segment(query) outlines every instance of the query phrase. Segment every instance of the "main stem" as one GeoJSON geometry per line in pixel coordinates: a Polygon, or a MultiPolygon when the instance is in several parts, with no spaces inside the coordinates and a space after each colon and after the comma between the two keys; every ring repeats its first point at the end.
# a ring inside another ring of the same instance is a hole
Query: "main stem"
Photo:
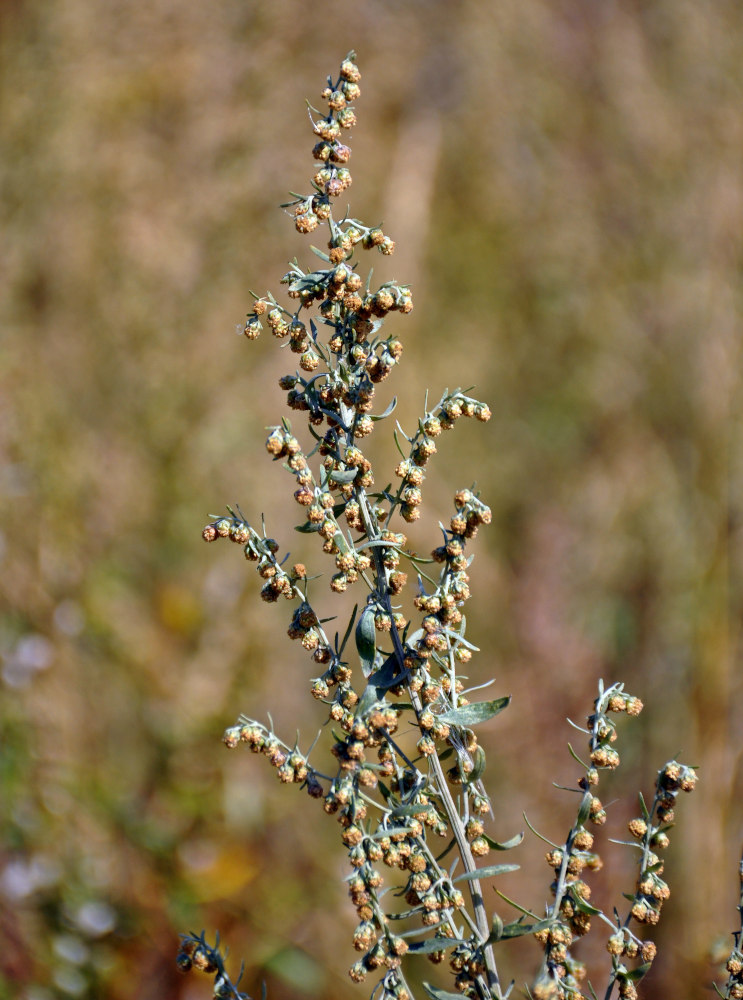
{"type": "MultiPolygon", "coordinates": [[[[435,782],[467,874],[478,871],[476,866],[459,812],[453,799],[438,755],[434,754],[429,758],[435,778],[435,782]]],[[[483,947],[490,996],[502,1000],[499,978],[491,945],[483,945],[490,933],[489,924],[479,879],[472,878],[467,880],[477,927],[483,947]]],[[[377,596],[387,614],[392,615],[391,599],[386,584],[386,574],[379,547],[375,546],[371,549],[373,554],[377,587],[377,596]]],[[[376,519],[372,516],[365,491],[357,488],[356,497],[359,502],[367,538],[372,541],[380,537],[376,527],[376,519]]],[[[395,654],[401,675],[405,672],[404,660],[405,654],[399,635],[393,625],[391,633],[395,654]]],[[[408,688],[417,719],[423,710],[419,695],[408,688]]],[[[483,1000],[489,1000],[486,994],[483,1000]]]]}

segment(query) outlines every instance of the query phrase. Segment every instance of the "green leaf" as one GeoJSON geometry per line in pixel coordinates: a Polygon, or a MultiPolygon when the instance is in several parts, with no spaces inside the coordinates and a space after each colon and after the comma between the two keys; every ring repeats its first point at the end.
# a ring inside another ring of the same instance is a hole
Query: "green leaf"
{"type": "MultiPolygon", "coordinates": [[[[449,938],[440,936],[431,938],[414,944],[410,944],[408,953],[421,955],[445,950],[465,943],[463,939],[449,938]]],[[[461,1000],[461,994],[458,999],[461,1000]]]]}
{"type": "Polygon", "coordinates": [[[373,605],[367,605],[361,615],[356,627],[355,639],[363,673],[368,678],[372,672],[376,655],[375,628],[374,622],[375,610],[373,605]]]}
{"type": "Polygon", "coordinates": [[[571,744],[568,742],[568,748],[569,752],[575,761],[585,770],[589,769],[586,764],[578,755],[574,750],[571,744]]]}
{"type": "Polygon", "coordinates": [[[602,911],[588,903],[581,897],[574,892],[570,892],[570,896],[576,909],[585,914],[590,915],[597,915],[603,912],[602,911]]]}
{"type": "Polygon", "coordinates": [[[346,539],[340,530],[337,530],[333,536],[333,540],[339,551],[344,554],[350,551],[351,547],[346,539]]]}
{"type": "Polygon", "coordinates": [[[593,798],[591,793],[587,791],[584,795],[579,808],[577,816],[577,825],[581,827],[585,823],[589,816],[592,799],[593,798]]]}
{"type": "Polygon", "coordinates": [[[458,876],[452,881],[455,883],[477,879],[484,879],[520,869],[520,865],[512,864],[497,865],[484,867],[471,872],[468,872],[458,876]]]}
{"type": "Polygon", "coordinates": [[[301,525],[295,526],[294,530],[301,533],[317,533],[319,526],[308,521],[301,525]]]}
{"type": "Polygon", "coordinates": [[[486,756],[482,746],[477,745],[474,755],[474,765],[472,771],[467,774],[463,774],[463,783],[467,785],[473,784],[480,779],[485,769],[486,761],[486,756]]]}
{"type": "Polygon", "coordinates": [[[424,982],[422,984],[425,991],[432,1000],[462,1000],[462,993],[454,994],[437,988],[428,983],[424,982]]]}
{"type": "Polygon", "coordinates": [[[361,551],[365,549],[378,547],[381,548],[395,550],[399,550],[400,547],[397,543],[382,539],[372,539],[374,540],[366,541],[356,546],[357,551],[361,551]]]}
{"type": "Polygon", "coordinates": [[[642,817],[646,822],[650,819],[650,814],[645,801],[644,797],[640,791],[638,794],[642,817]]]}
{"type": "Polygon", "coordinates": [[[639,966],[627,973],[626,978],[627,978],[633,981],[640,981],[649,971],[652,964],[650,961],[639,966]]]}
{"type": "Polygon", "coordinates": [[[522,832],[509,839],[507,842],[500,843],[493,840],[485,834],[482,834],[491,848],[497,850],[504,851],[512,849],[519,845],[524,840],[524,833],[522,832]]]}
{"type": "Polygon", "coordinates": [[[507,707],[511,699],[509,695],[492,701],[475,703],[451,710],[442,714],[437,717],[438,721],[462,727],[470,727],[494,717],[507,707]]]}
{"type": "Polygon", "coordinates": [[[304,275],[299,276],[289,287],[289,291],[295,291],[304,288],[309,288],[316,284],[326,284],[329,278],[330,270],[319,270],[321,271],[310,272],[304,275]]]}
{"type": "MultiPolygon", "coordinates": [[[[319,405],[318,410],[331,420],[334,424],[341,428],[345,432],[349,432],[349,429],[341,419],[338,412],[330,410],[323,406],[319,405]]],[[[333,449],[328,445],[325,454],[333,457],[340,461],[344,460],[337,450],[333,449]]]]}
{"type": "Polygon", "coordinates": [[[502,920],[498,914],[494,914],[491,924],[491,931],[488,937],[488,944],[496,943],[503,936],[504,925],[502,920]]]}
{"type": "Polygon", "coordinates": [[[356,477],[359,469],[353,468],[352,469],[340,470],[335,470],[330,473],[330,478],[333,482],[340,483],[351,483],[356,477]]]}
{"type": "Polygon", "coordinates": [[[443,858],[447,855],[456,844],[456,839],[457,838],[453,837],[447,846],[435,859],[437,862],[441,862],[443,858]]]}
{"type": "Polygon", "coordinates": [[[340,656],[342,655],[356,619],[356,616],[358,612],[358,603],[354,607],[350,617],[348,625],[342,641],[338,650],[340,656]]]}
{"type": "Polygon", "coordinates": [[[395,396],[382,414],[376,415],[371,416],[372,421],[379,421],[384,419],[390,415],[395,409],[397,405],[397,397],[395,396]]]}
{"type": "Polygon", "coordinates": [[[529,934],[533,934],[543,929],[548,927],[554,922],[552,918],[547,918],[539,921],[533,924],[525,924],[522,917],[519,920],[503,927],[501,938],[505,939],[508,938],[513,938],[529,934]]]}
{"type": "Polygon", "coordinates": [[[401,836],[409,832],[406,826],[390,826],[383,829],[384,830],[379,830],[374,836],[380,839],[386,836],[393,836],[397,835],[401,836]]]}
{"type": "Polygon", "coordinates": [[[381,700],[377,689],[371,682],[365,689],[355,709],[355,718],[364,718],[371,708],[381,700]]]}
{"type": "MultiPolygon", "coordinates": [[[[412,804],[410,805],[398,806],[391,811],[391,817],[410,816],[417,815],[423,812],[430,812],[435,808],[430,804],[412,804]]],[[[398,832],[404,832],[409,833],[408,828],[401,828],[398,832]]],[[[385,835],[389,834],[389,830],[384,830],[385,835]]]]}
{"type": "Polygon", "coordinates": [[[368,677],[369,684],[373,684],[378,690],[384,690],[402,683],[408,675],[408,670],[401,673],[397,670],[397,661],[396,657],[393,653],[384,662],[380,668],[368,677]]]}

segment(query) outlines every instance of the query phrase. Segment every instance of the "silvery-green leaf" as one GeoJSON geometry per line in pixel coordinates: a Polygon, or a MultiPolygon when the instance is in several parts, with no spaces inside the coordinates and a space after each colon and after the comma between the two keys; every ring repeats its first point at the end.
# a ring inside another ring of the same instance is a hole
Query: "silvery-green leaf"
{"type": "Polygon", "coordinates": [[[376,654],[375,631],[374,621],[375,613],[373,605],[367,605],[360,617],[356,627],[355,639],[362,669],[365,677],[369,677],[373,668],[376,654]]]}
{"type": "MultiPolygon", "coordinates": [[[[503,939],[512,938],[535,933],[550,926],[554,922],[553,918],[547,918],[532,924],[524,923],[522,919],[503,926],[500,937],[503,939]]],[[[494,943],[490,940],[489,943],[494,943]]]]}
{"type": "Polygon", "coordinates": [[[314,533],[318,531],[319,525],[314,524],[308,521],[301,525],[297,525],[294,530],[301,533],[314,533]]]}
{"type": "Polygon", "coordinates": [[[468,880],[481,879],[492,877],[519,869],[520,865],[510,864],[504,864],[500,865],[488,866],[465,873],[452,880],[455,883],[468,880]]]}
{"type": "Polygon", "coordinates": [[[428,996],[434,1000],[462,1000],[462,994],[460,993],[456,994],[442,990],[424,982],[422,985],[428,996]]]}
{"type": "Polygon", "coordinates": [[[355,479],[358,473],[358,469],[352,468],[353,469],[339,470],[335,470],[330,473],[330,478],[333,482],[340,483],[350,483],[355,479]]]}
{"type": "Polygon", "coordinates": [[[524,839],[524,832],[516,835],[505,842],[496,842],[485,834],[483,836],[491,848],[491,849],[503,851],[512,849],[519,845],[524,839]]]}
{"type": "Polygon", "coordinates": [[[463,727],[470,727],[494,717],[507,707],[511,700],[510,696],[506,696],[491,701],[475,703],[451,710],[438,716],[437,720],[448,724],[463,727]]]}
{"type": "Polygon", "coordinates": [[[376,415],[371,416],[372,421],[379,421],[384,419],[390,415],[395,409],[397,405],[397,397],[395,396],[391,401],[382,414],[376,415]]]}
{"type": "MultiPolygon", "coordinates": [[[[413,944],[409,946],[409,954],[416,954],[421,955],[445,950],[466,942],[458,938],[432,937],[424,941],[413,944]]],[[[459,1000],[462,999],[460,994],[459,1000]]]]}

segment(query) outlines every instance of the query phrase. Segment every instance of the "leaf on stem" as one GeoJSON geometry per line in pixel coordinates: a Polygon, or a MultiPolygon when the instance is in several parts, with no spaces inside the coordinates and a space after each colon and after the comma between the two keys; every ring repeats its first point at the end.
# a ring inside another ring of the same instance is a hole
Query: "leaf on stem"
{"type": "Polygon", "coordinates": [[[503,864],[480,868],[473,871],[462,874],[452,880],[455,883],[468,880],[481,879],[492,877],[512,871],[519,870],[520,865],[512,864],[503,864]]]}
{"type": "Polygon", "coordinates": [[[363,673],[365,677],[369,678],[373,668],[376,654],[375,631],[375,610],[373,605],[367,605],[362,613],[356,626],[355,639],[363,673]]]}
{"type": "Polygon", "coordinates": [[[397,397],[395,396],[391,401],[384,411],[384,412],[378,415],[371,415],[371,418],[374,422],[382,420],[392,414],[395,409],[397,405],[397,397]]]}
{"type": "Polygon", "coordinates": [[[462,994],[458,993],[456,994],[442,990],[433,986],[429,983],[423,982],[423,987],[429,997],[433,1000],[462,1000],[462,994]]]}
{"type": "Polygon", "coordinates": [[[519,845],[524,840],[524,833],[522,832],[504,842],[496,842],[485,834],[483,835],[491,849],[503,851],[512,849],[519,845]]]}
{"type": "Polygon", "coordinates": [[[551,917],[540,920],[533,924],[528,924],[523,922],[523,918],[519,918],[519,920],[503,926],[500,934],[500,938],[492,937],[496,932],[496,926],[492,931],[487,943],[493,943],[500,939],[507,939],[535,933],[550,926],[553,921],[551,917]]]}
{"type": "MultiPolygon", "coordinates": [[[[409,949],[409,954],[415,954],[422,955],[441,951],[465,943],[464,939],[442,937],[440,935],[418,943],[410,944],[409,949]]],[[[457,999],[461,1000],[461,994],[457,999]]]]}
{"type": "Polygon", "coordinates": [[[501,698],[485,702],[479,702],[453,709],[438,716],[436,720],[452,725],[464,727],[469,727],[485,721],[497,715],[507,707],[511,699],[510,695],[501,698]]]}
{"type": "Polygon", "coordinates": [[[577,825],[582,826],[588,818],[593,797],[590,792],[586,791],[580,805],[577,816],[577,825]]]}

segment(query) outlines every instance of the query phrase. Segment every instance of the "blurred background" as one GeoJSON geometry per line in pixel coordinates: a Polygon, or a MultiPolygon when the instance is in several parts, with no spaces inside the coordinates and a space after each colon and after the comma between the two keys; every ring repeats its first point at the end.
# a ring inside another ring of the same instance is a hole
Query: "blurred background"
{"type": "MultiPolygon", "coordinates": [[[[275,380],[291,366],[266,335],[253,345],[233,335],[252,301],[247,290],[275,290],[290,258],[311,266],[309,245],[277,207],[289,190],[307,192],[313,139],[305,110],[350,48],[357,49],[362,78],[349,196],[353,214],[371,224],[382,220],[399,247],[391,261],[374,255],[375,277],[412,283],[416,309],[389,321],[407,345],[402,364],[379,395],[398,393],[403,427],[422,411],[424,391],[472,385],[494,410],[491,424],[460,426],[444,440],[427,481],[424,527],[411,535],[422,552],[438,544],[436,521],[449,518],[453,489],[477,481],[495,516],[475,546],[468,636],[482,648],[471,675],[514,697],[511,709],[483,729],[498,840],[524,829],[523,810],[542,833],[559,841],[569,828],[576,800],[551,786],[578,777],[566,745],[591,708],[598,678],[621,681],[647,704],[642,716],[619,726],[623,766],[601,786],[611,816],[605,836],[623,837],[639,788],[650,794],[656,770],[677,753],[699,768],[699,790],[682,802],[665,869],[673,891],[656,934],[660,955],[643,987],[645,998],[698,998],[716,973],[709,954],[736,927],[743,788],[740,648],[743,460],[741,448],[741,235],[743,228],[743,21],[737,0],[637,2],[422,0],[303,4],[280,0],[148,0],[5,0],[0,9],[2,416],[0,420],[1,553],[0,999],[207,998],[209,980],[175,970],[178,932],[219,929],[252,994],[266,981],[270,999],[367,996],[346,977],[354,918],[342,880],[348,872],[336,825],[298,789],[280,786],[265,760],[221,746],[221,732],[242,710],[309,744],[323,717],[307,692],[314,665],[285,638],[288,607],[259,601],[259,580],[233,546],[205,547],[199,535],[207,515],[235,502],[293,552],[325,571],[322,554],[295,533],[294,483],[263,451],[264,428],[285,413],[275,380]]],[[[532,836],[508,860],[524,865],[501,889],[539,911],[549,893],[543,845],[532,836]]],[[[606,869],[592,879],[595,899],[608,906],[633,889],[633,855],[602,840],[606,869]]],[[[528,982],[540,955],[533,941],[502,957],[505,974],[528,982]]],[[[579,948],[599,984],[609,963],[598,932],[579,948]]],[[[374,433],[380,486],[389,480],[391,422],[374,433]]],[[[493,893],[488,905],[514,918],[493,893]]]]}

